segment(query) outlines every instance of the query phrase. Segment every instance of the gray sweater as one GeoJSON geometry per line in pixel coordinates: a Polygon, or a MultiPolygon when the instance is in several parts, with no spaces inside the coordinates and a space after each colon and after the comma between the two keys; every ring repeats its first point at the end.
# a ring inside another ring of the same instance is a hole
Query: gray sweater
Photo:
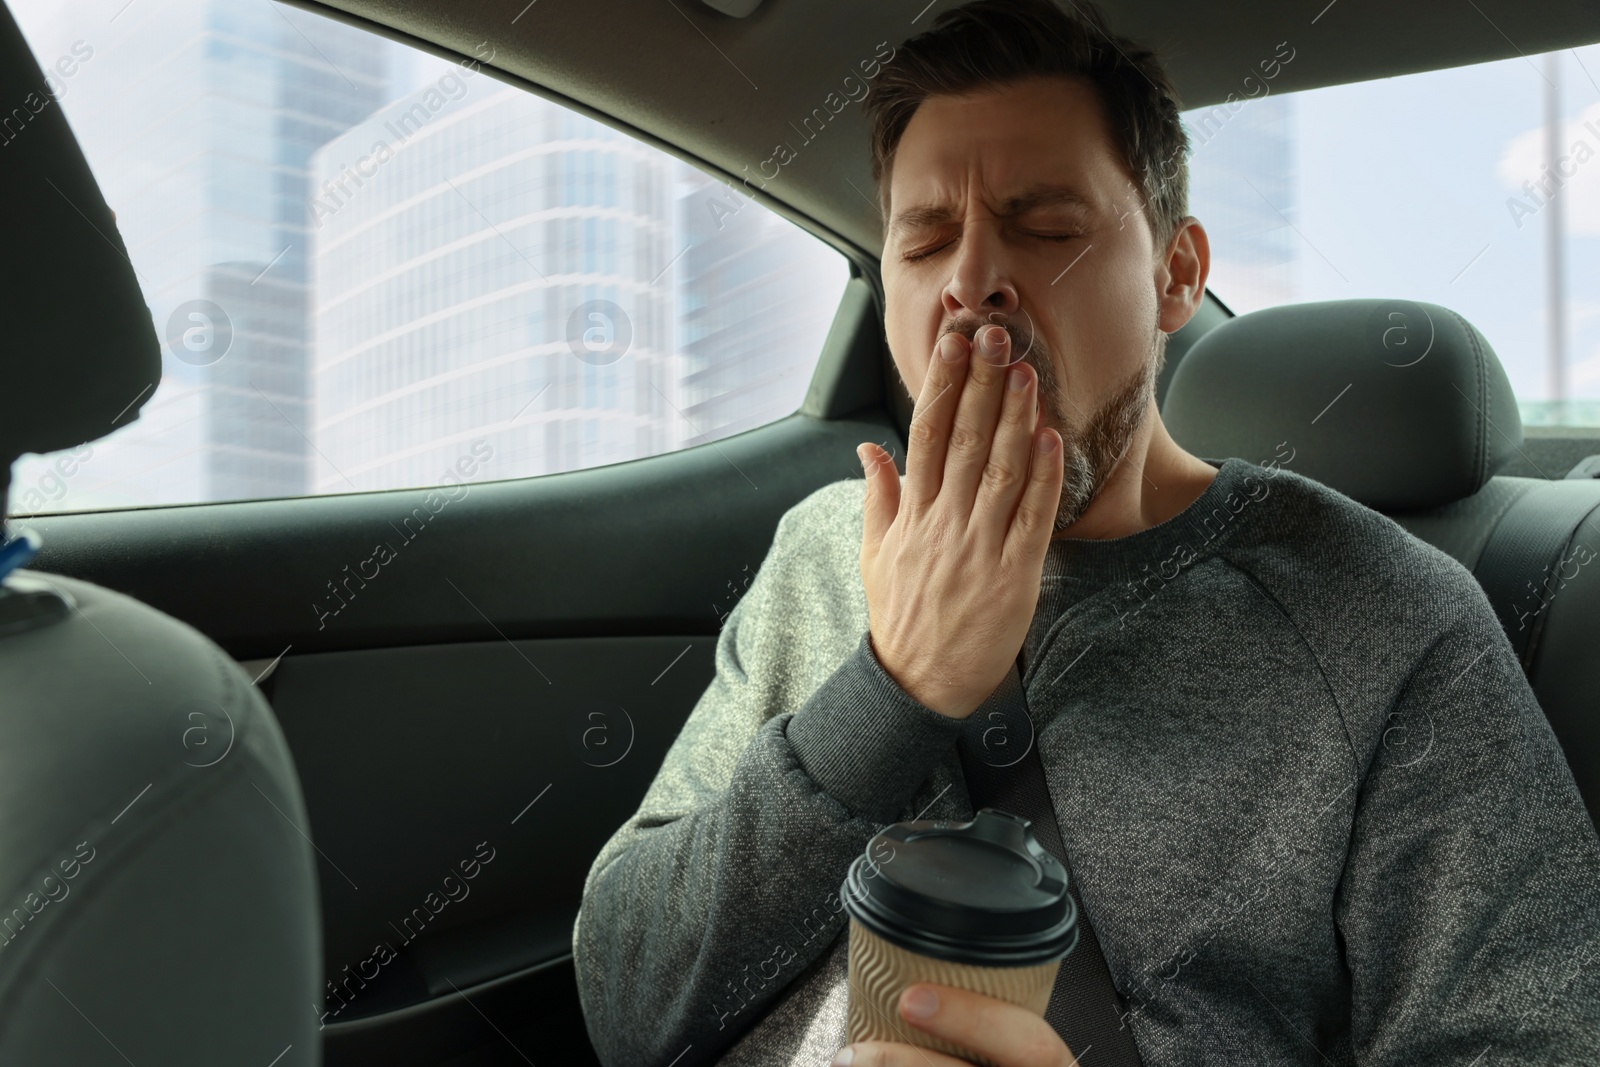
{"type": "MultiPolygon", "coordinates": [[[[1146,1067],[1186,1064],[1356,1064],[1385,1067],[1600,1064],[1600,843],[1560,750],[1483,592],[1465,568],[1373,511],[1292,471],[1229,458],[1208,490],[1172,520],[1122,539],[1053,541],[1024,654],[1024,685],[1066,850],[1146,1067]]],[[[607,842],[590,869],[572,945],[587,1028],[606,1066],[825,1065],[844,1041],[846,920],[838,894],[847,866],[889,821],[972,817],[954,741],[963,726],[909,698],[872,656],[859,562],[864,480],[825,485],[784,514],[765,562],[719,633],[713,676],[634,816],[607,842]]]]}

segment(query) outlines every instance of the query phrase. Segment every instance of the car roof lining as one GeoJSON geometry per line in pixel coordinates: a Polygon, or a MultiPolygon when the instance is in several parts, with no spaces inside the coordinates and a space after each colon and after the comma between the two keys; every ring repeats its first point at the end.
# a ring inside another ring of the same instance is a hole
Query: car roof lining
{"type": "MultiPolygon", "coordinates": [[[[289,0],[294,6],[372,24],[463,57],[493,57],[485,66],[734,181],[760,189],[759,169],[785,141],[795,153],[756,199],[878,258],[882,244],[862,108],[849,103],[806,141],[797,126],[844,86],[883,41],[897,48],[953,3],[863,4],[858,0],[768,0],[746,19],[723,16],[697,0],[663,2],[524,0],[289,0]]],[[[1273,0],[1201,5],[1164,0],[1112,0],[1102,5],[1113,31],[1153,45],[1164,60],[1187,109],[1246,98],[1245,80],[1286,41],[1294,59],[1280,67],[1270,90],[1281,93],[1535,54],[1600,41],[1600,0],[1548,0],[1536,5],[1508,0],[1472,0],[1465,8],[1423,0],[1312,2],[1291,13],[1273,0]]]]}

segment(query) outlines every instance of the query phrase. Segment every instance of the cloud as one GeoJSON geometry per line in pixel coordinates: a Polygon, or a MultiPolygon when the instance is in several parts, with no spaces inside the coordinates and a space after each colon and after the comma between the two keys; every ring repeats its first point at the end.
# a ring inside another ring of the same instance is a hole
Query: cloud
{"type": "MultiPolygon", "coordinates": [[[[1562,123],[1559,156],[1570,157],[1563,169],[1576,172],[1565,180],[1562,193],[1568,231],[1574,235],[1600,236],[1600,102],[1588,107],[1575,119],[1562,123]]],[[[1497,176],[1512,194],[1532,207],[1536,203],[1523,191],[1523,183],[1532,181],[1537,191],[1545,160],[1544,130],[1542,125],[1516,135],[1507,143],[1497,164],[1497,176]]]]}

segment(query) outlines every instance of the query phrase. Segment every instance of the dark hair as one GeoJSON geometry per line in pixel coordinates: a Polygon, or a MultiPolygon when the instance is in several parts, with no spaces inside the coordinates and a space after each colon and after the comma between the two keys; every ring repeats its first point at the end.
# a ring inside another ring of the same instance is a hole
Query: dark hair
{"type": "Polygon", "coordinates": [[[1110,33],[1098,8],[1085,0],[1066,0],[1070,15],[1050,0],[978,0],[939,14],[932,28],[906,41],[874,82],[864,103],[871,125],[872,174],[885,221],[889,210],[889,179],[897,146],[916,109],[932,95],[961,95],[1042,75],[1082,77],[1096,88],[1115,144],[1139,189],[1157,247],[1164,247],[1187,212],[1187,136],[1179,118],[1179,98],[1153,51],[1110,33]]]}

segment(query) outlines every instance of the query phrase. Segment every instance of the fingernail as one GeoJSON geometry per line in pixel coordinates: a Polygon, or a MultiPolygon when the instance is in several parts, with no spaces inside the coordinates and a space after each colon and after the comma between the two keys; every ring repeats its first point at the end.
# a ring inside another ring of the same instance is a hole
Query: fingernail
{"type": "Polygon", "coordinates": [[[953,334],[947,334],[939,341],[939,350],[942,360],[949,362],[957,361],[961,354],[961,347],[953,334]]]}
{"type": "Polygon", "coordinates": [[[830,1067],[848,1067],[853,1061],[854,1056],[853,1049],[849,1047],[845,1047],[838,1051],[831,1062],[830,1067]]]}
{"type": "Polygon", "coordinates": [[[990,327],[983,330],[980,342],[984,354],[992,359],[1002,353],[1008,336],[1005,330],[999,327],[990,327]]]}
{"type": "Polygon", "coordinates": [[[912,990],[904,998],[905,1010],[907,1014],[919,1018],[928,1018],[938,1010],[938,997],[933,991],[923,987],[912,990]]]}
{"type": "Polygon", "coordinates": [[[864,445],[858,445],[855,451],[859,461],[862,465],[863,471],[865,471],[867,462],[864,452],[864,445]]]}

